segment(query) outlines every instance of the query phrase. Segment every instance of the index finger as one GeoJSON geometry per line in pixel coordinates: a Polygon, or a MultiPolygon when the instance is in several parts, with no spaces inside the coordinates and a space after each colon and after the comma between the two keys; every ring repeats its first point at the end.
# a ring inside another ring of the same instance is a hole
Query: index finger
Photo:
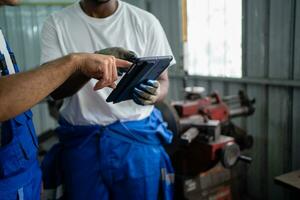
{"type": "Polygon", "coordinates": [[[132,63],[128,61],[120,59],[116,59],[116,66],[119,68],[127,68],[131,67],[132,63]]]}

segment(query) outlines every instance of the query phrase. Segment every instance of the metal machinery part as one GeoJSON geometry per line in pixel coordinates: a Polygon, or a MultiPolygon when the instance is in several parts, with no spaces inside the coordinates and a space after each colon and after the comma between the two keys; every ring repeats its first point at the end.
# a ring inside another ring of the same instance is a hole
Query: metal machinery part
{"type": "Polygon", "coordinates": [[[229,121],[227,122],[222,124],[222,134],[227,136],[234,137],[235,139],[235,141],[239,146],[241,150],[249,149],[253,146],[254,140],[253,141],[253,136],[247,134],[246,131],[239,127],[233,124],[233,123],[229,121]]]}
{"type": "Polygon", "coordinates": [[[230,142],[226,144],[221,151],[221,161],[223,165],[225,168],[229,168],[235,165],[237,162],[241,154],[240,150],[239,145],[233,142],[230,142]]]}
{"type": "Polygon", "coordinates": [[[193,100],[198,99],[202,97],[205,91],[205,88],[201,87],[185,87],[186,99],[193,100]]]}

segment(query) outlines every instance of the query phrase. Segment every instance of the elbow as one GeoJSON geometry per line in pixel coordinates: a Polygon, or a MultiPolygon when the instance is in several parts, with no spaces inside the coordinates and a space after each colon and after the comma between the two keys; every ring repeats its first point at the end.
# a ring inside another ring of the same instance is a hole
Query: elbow
{"type": "Polygon", "coordinates": [[[0,105],[0,122],[3,122],[7,120],[11,117],[7,111],[4,107],[5,106],[0,105]]]}
{"type": "Polygon", "coordinates": [[[6,106],[4,102],[5,102],[6,99],[5,96],[1,90],[0,91],[0,100],[1,98],[0,107],[0,122],[7,121],[5,120],[9,119],[7,106],[6,106]]]}
{"type": "MultiPolygon", "coordinates": [[[[0,117],[0,123],[6,120],[5,119],[5,118],[1,110],[0,117]]],[[[0,109],[1,109],[1,108],[0,107],[0,109]]]]}
{"type": "Polygon", "coordinates": [[[1,91],[0,94],[0,98],[2,101],[0,103],[0,122],[3,122],[13,117],[15,111],[12,106],[14,106],[8,103],[7,104],[8,100],[4,97],[6,96],[1,95],[1,91]]]}

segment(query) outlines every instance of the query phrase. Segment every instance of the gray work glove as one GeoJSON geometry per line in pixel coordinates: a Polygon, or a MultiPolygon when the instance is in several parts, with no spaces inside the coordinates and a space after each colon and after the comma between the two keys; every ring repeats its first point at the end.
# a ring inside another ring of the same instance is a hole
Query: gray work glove
{"type": "Polygon", "coordinates": [[[155,80],[149,80],[146,82],[141,84],[134,88],[133,96],[133,100],[136,104],[141,105],[154,105],[157,101],[159,99],[160,93],[160,85],[159,81],[155,80]]]}
{"type": "Polygon", "coordinates": [[[94,52],[96,53],[106,55],[111,55],[117,58],[129,61],[129,62],[133,62],[137,57],[136,53],[134,52],[121,47],[113,47],[109,48],[103,49],[99,51],[94,52]]]}
{"type": "MultiPolygon", "coordinates": [[[[121,47],[110,47],[112,48],[108,48],[97,51],[94,53],[105,55],[111,55],[117,58],[129,61],[130,62],[134,62],[137,58],[137,56],[135,52],[131,51],[121,47]]],[[[123,68],[122,69],[118,69],[118,76],[120,76],[128,70],[123,68]]]]}

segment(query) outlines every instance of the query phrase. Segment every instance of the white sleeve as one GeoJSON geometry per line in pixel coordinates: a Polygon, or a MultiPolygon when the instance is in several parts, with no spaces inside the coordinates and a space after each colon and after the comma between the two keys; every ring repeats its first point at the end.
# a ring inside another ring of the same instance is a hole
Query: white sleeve
{"type": "Polygon", "coordinates": [[[55,27],[55,23],[52,17],[49,17],[45,22],[42,29],[41,34],[41,58],[40,60],[41,64],[58,58],[63,56],[63,53],[60,46],[59,40],[58,33],[55,27]]]}
{"type": "MultiPolygon", "coordinates": [[[[145,56],[166,56],[171,55],[174,57],[170,46],[168,40],[164,31],[163,28],[158,20],[154,17],[153,23],[151,25],[147,34],[147,36],[146,51],[145,56]]],[[[176,62],[175,58],[174,58],[171,63],[170,66],[171,66],[177,63],[176,62]]]]}

